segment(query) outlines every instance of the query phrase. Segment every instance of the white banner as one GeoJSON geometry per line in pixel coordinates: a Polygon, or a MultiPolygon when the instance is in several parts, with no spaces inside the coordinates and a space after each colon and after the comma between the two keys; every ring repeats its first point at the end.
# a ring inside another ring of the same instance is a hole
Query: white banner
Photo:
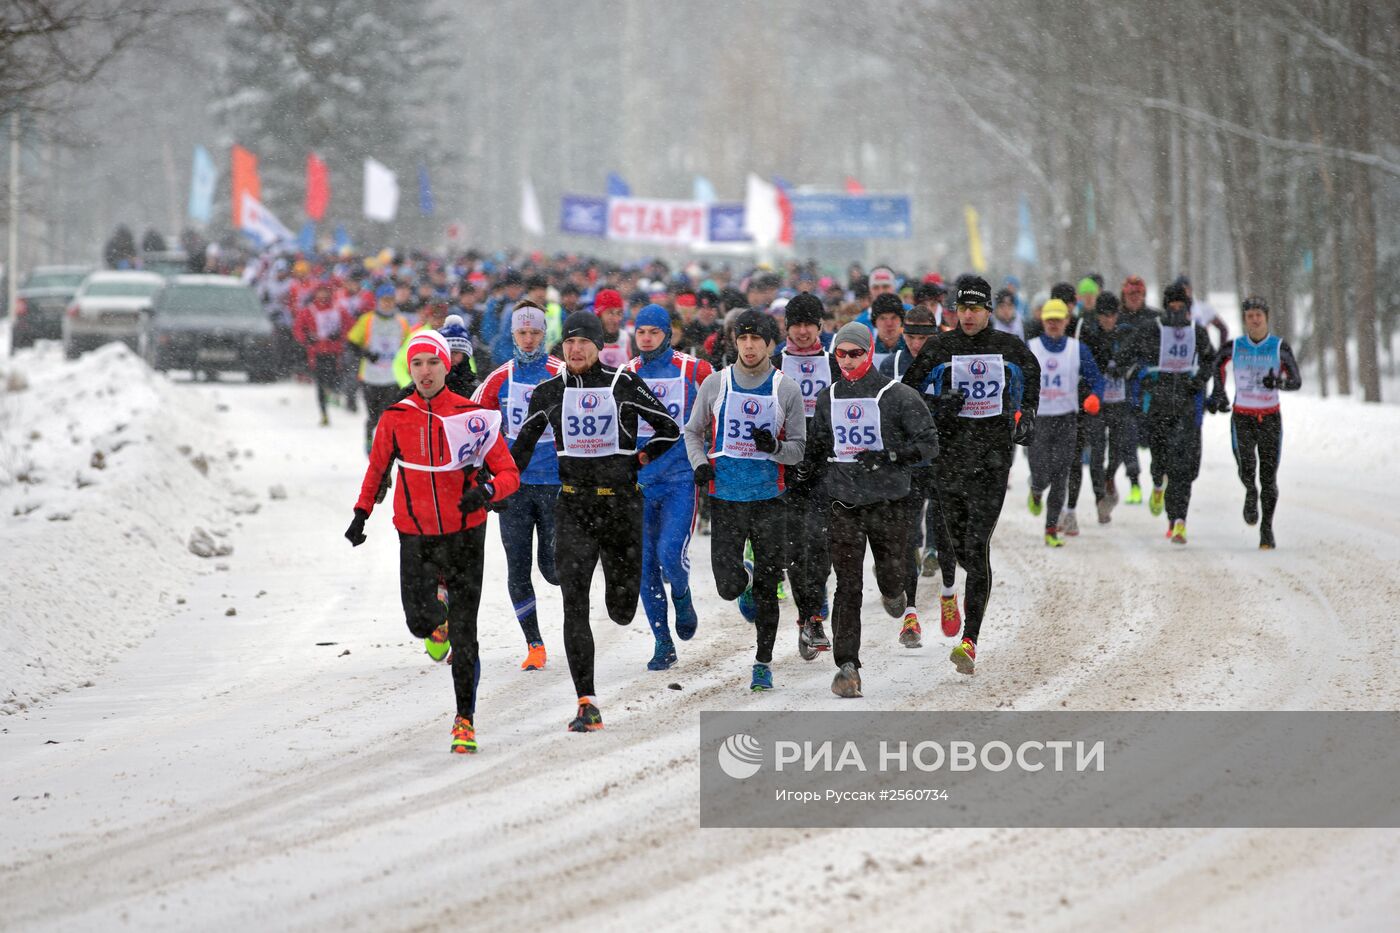
{"type": "Polygon", "coordinates": [[[363,212],[367,219],[385,222],[393,221],[396,216],[399,197],[399,190],[395,174],[384,165],[371,158],[366,158],[364,162],[364,191],[363,212]]]}
{"type": "Polygon", "coordinates": [[[778,241],[782,228],[782,214],[778,203],[776,187],[750,172],[747,177],[743,229],[761,249],[770,247],[778,241]]]}
{"type": "Polygon", "coordinates": [[[282,242],[294,241],[297,237],[256,198],[251,193],[244,191],[242,197],[242,222],[241,231],[253,238],[261,248],[267,248],[282,242]]]}
{"type": "Polygon", "coordinates": [[[608,201],[608,215],[607,238],[613,240],[685,246],[707,240],[708,227],[708,207],[703,202],[624,197],[610,197],[608,201]]]}
{"type": "Polygon", "coordinates": [[[538,199],[531,179],[527,178],[522,181],[522,195],[520,211],[520,223],[525,232],[534,236],[540,236],[544,234],[544,224],[538,199]]]}

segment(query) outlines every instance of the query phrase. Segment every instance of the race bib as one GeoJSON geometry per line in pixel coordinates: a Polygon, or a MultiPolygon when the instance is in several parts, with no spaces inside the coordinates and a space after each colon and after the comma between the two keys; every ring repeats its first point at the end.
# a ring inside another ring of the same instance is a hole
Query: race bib
{"type": "Polygon", "coordinates": [[[452,458],[451,462],[439,466],[413,463],[400,459],[398,464],[407,469],[429,472],[445,472],[480,467],[484,462],[484,458],[500,433],[502,421],[500,413],[482,409],[443,417],[430,412],[430,416],[438,419],[442,424],[447,446],[452,458]]]}
{"type": "Polygon", "coordinates": [[[1118,403],[1126,400],[1126,384],[1124,378],[1105,378],[1105,385],[1103,401],[1106,403],[1118,403]]]}
{"type": "MultiPolygon", "coordinates": [[[[517,381],[514,377],[513,363],[507,378],[509,389],[506,400],[505,413],[505,428],[507,436],[512,440],[517,437],[528,415],[531,399],[537,386],[517,381]]],[[[554,442],[552,426],[547,426],[541,435],[540,441],[554,442]]]]}
{"type": "Polygon", "coordinates": [[[797,384],[802,395],[805,416],[810,419],[815,413],[817,398],[821,391],[830,385],[831,377],[830,359],[828,354],[824,353],[814,356],[796,356],[784,353],[782,369],[783,373],[797,384]]]}
{"type": "Polygon", "coordinates": [[[1195,338],[1195,330],[1194,326],[1170,327],[1159,323],[1159,331],[1161,335],[1157,369],[1162,372],[1175,373],[1186,373],[1193,370],[1196,355],[1195,338]]]}
{"type": "Polygon", "coordinates": [[[858,453],[865,450],[884,450],[879,403],[883,395],[895,383],[889,382],[874,397],[842,398],[831,397],[831,418],[834,444],[832,461],[845,463],[854,462],[858,453]]]}
{"type": "Polygon", "coordinates": [[[959,417],[979,419],[998,416],[1004,412],[1003,402],[1006,386],[1004,358],[999,354],[982,354],[978,355],[955,355],[952,359],[951,381],[953,391],[961,393],[965,398],[964,404],[959,413],[959,417]]]}
{"type": "Polygon", "coordinates": [[[759,395],[737,389],[733,383],[732,367],[726,371],[726,390],[722,405],[722,417],[718,419],[717,456],[725,456],[738,459],[771,460],[771,455],[757,450],[753,437],[756,430],[765,429],[777,436],[779,419],[777,392],[779,374],[774,373],[772,395],[759,395]]]}
{"type": "MultiPolygon", "coordinates": [[[[683,375],[672,378],[656,379],[644,379],[651,391],[666,409],[668,414],[679,427],[682,423],[684,407],[685,380],[683,375]]],[[[654,436],[654,428],[639,416],[636,431],[638,445],[654,436]]]]}
{"type": "Polygon", "coordinates": [[[613,390],[621,373],[620,369],[614,376],[611,386],[604,388],[580,388],[566,387],[561,414],[561,423],[563,434],[563,454],[567,456],[594,458],[619,454],[619,414],[613,390]]]}

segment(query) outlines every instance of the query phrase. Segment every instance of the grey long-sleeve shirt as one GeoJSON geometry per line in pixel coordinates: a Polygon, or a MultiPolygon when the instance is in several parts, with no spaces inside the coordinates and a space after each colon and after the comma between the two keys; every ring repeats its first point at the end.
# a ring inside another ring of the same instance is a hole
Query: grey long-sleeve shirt
{"type": "Polygon", "coordinates": [[[767,368],[758,375],[746,374],[738,365],[717,370],[702,383],[684,432],[688,459],[693,469],[708,461],[715,407],[728,375],[732,371],[735,386],[742,390],[756,390],[771,374],[778,380],[776,390],[778,403],[782,413],[782,426],[778,451],[771,458],[779,464],[792,465],[803,460],[806,440],[806,421],[800,388],[791,379],[772,369],[771,362],[764,360],[767,368]]]}

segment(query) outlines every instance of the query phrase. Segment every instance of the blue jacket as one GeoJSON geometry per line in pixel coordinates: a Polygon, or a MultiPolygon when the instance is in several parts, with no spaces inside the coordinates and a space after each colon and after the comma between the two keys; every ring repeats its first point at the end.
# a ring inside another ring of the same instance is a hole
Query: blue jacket
{"type": "MultiPolygon", "coordinates": [[[[713,370],[708,362],[687,354],[668,349],[655,360],[645,363],[640,355],[629,361],[627,367],[648,382],[684,376],[682,400],[658,397],[682,426],[689,420],[700,386],[713,370]]],[[[687,457],[684,444],[676,444],[658,459],[642,468],[637,479],[643,487],[668,483],[693,483],[693,472],[687,457]]]]}

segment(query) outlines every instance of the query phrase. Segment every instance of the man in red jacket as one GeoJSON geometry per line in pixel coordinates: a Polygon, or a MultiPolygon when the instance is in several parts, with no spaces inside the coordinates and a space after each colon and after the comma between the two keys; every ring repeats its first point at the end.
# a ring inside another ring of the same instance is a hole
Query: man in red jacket
{"type": "Polygon", "coordinates": [[[344,303],[333,301],[333,291],[329,282],[323,281],[316,286],[312,300],[297,311],[293,321],[293,337],[307,349],[308,367],[315,381],[322,426],[328,426],[327,402],[329,398],[337,393],[339,387],[340,363],[345,347],[345,339],[353,321],[344,303]]]}
{"type": "Polygon", "coordinates": [[[477,750],[473,721],[479,665],[476,623],[482,585],[487,504],[506,498],[519,488],[519,473],[501,430],[501,412],[485,408],[444,388],[452,354],[445,340],[435,330],[423,330],[412,336],[407,352],[414,391],[385,411],[378,422],[362,487],[346,537],[354,547],[365,541],[364,527],[386,472],[398,463],[393,522],[400,536],[401,599],[409,631],[424,639],[429,656],[439,662],[450,652],[457,711],[453,726],[452,753],[469,753],[477,750]],[[436,598],[439,578],[446,582],[447,608],[436,598]]]}

